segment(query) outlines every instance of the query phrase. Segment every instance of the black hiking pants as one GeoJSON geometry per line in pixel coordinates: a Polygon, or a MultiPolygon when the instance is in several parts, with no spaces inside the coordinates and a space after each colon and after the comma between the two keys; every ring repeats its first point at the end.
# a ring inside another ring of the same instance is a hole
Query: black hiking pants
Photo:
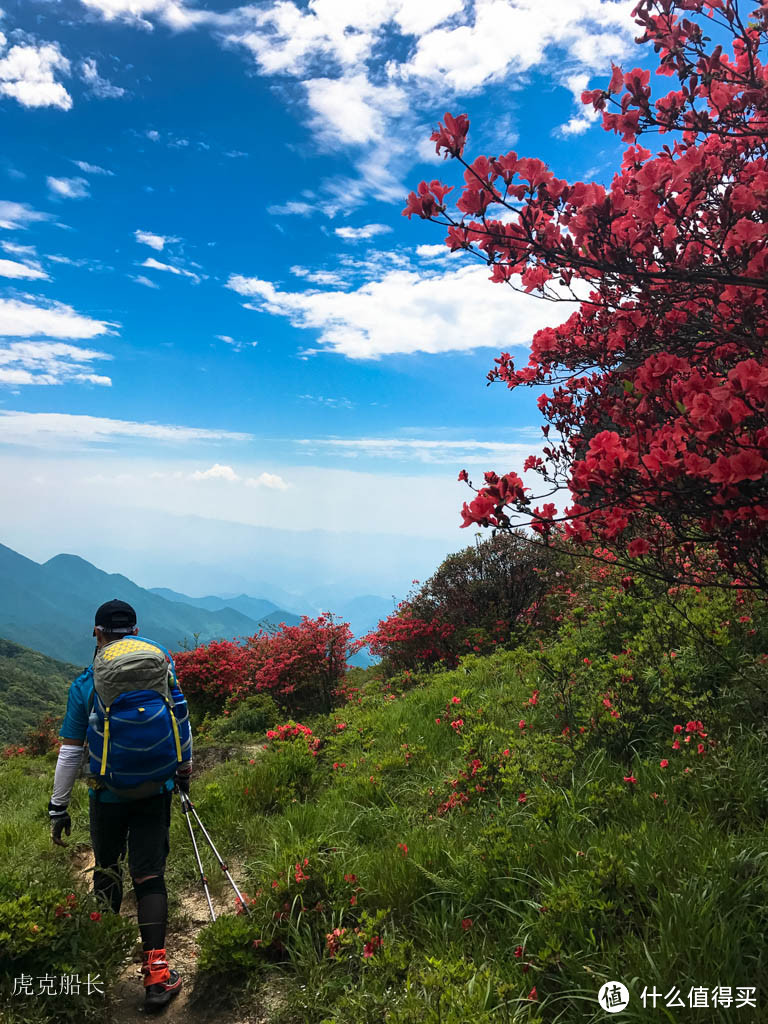
{"type": "Polygon", "coordinates": [[[93,888],[96,894],[104,899],[115,912],[119,912],[123,896],[122,870],[127,848],[130,875],[133,879],[156,875],[163,878],[169,847],[169,832],[171,812],[172,793],[168,791],[142,799],[108,803],[100,798],[97,790],[90,798],[90,831],[95,863],[93,888]]]}

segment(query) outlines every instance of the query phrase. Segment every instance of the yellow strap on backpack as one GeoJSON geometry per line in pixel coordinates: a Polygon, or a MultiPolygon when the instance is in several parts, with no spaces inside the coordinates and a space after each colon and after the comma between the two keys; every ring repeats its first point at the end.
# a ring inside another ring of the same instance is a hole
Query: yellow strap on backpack
{"type": "Polygon", "coordinates": [[[177,720],[170,702],[166,696],[164,698],[170,714],[176,749],[177,757],[177,761],[181,764],[183,759],[181,750],[180,737],[177,720]]]}
{"type": "Polygon", "coordinates": [[[106,771],[107,753],[109,734],[109,719],[110,707],[105,708],[104,730],[102,760],[101,759],[100,775],[104,776],[106,771]]]}

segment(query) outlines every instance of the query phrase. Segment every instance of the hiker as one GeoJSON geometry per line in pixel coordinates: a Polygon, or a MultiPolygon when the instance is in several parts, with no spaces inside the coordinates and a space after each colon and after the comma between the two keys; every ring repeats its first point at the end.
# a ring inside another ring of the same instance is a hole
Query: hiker
{"type": "Polygon", "coordinates": [[[90,765],[89,785],[90,829],[95,865],[92,885],[96,896],[117,914],[123,897],[122,864],[127,849],[143,949],[142,966],[146,1010],[164,1007],[182,986],[181,976],[166,963],[167,893],[163,874],[168,853],[172,793],[175,788],[189,794],[192,746],[186,703],[177,683],[173,659],[161,645],[138,635],[137,616],[131,605],[116,599],[101,605],[95,613],[96,648],[92,665],[71,683],[66,712],[59,735],[63,738],[56,767],[52,797],[48,807],[53,843],[63,846],[62,833],[71,834],[71,821],[67,808],[83,759],[83,744],[87,743],[90,765]]]}

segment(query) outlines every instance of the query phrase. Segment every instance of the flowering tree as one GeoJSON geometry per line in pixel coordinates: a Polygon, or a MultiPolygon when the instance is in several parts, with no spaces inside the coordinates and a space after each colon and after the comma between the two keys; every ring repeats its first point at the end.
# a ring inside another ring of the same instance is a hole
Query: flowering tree
{"type": "Polygon", "coordinates": [[[397,610],[385,619],[379,622],[376,630],[360,638],[359,643],[368,646],[372,654],[382,658],[386,671],[393,672],[442,664],[452,667],[459,663],[454,640],[455,626],[435,618],[429,621],[414,614],[409,603],[405,601],[399,604],[397,610]]]}
{"type": "Polygon", "coordinates": [[[231,641],[219,641],[175,654],[174,658],[181,688],[196,707],[219,711],[229,698],[229,707],[255,692],[266,692],[291,711],[330,710],[336,695],[335,690],[347,671],[347,659],[352,650],[352,634],[348,623],[333,621],[332,615],[324,614],[315,619],[303,616],[299,625],[291,626],[282,625],[278,631],[257,633],[241,644],[231,641]]]}
{"type": "Polygon", "coordinates": [[[447,557],[409,602],[412,613],[429,621],[436,619],[455,627],[460,634],[468,630],[484,632],[489,638],[506,639],[521,615],[547,587],[550,558],[545,550],[535,550],[522,533],[518,530],[507,533],[496,532],[489,538],[447,557]]]}
{"type": "Polygon", "coordinates": [[[245,686],[248,690],[265,691],[292,710],[301,711],[331,711],[336,689],[347,671],[347,660],[352,651],[352,632],[347,622],[335,622],[329,613],[323,613],[315,620],[303,615],[299,626],[282,626],[280,630],[271,634],[258,634],[247,641],[250,665],[249,678],[245,686]]]}
{"type": "Polygon", "coordinates": [[[521,516],[548,542],[558,522],[564,535],[583,545],[611,545],[631,568],[680,583],[738,586],[765,591],[768,547],[768,318],[768,68],[761,59],[768,36],[768,4],[762,4],[747,22],[738,0],[640,0],[634,11],[642,44],[652,44],[660,60],[655,74],[677,79],[677,87],[652,99],[649,69],[613,70],[607,88],[584,92],[581,100],[602,113],[603,127],[627,143],[622,163],[610,186],[557,179],[541,160],[507,155],[463,159],[469,119],[448,115],[432,137],[437,149],[464,165],[464,187],[453,215],[445,203],[452,186],[422,182],[403,212],[448,226],[447,246],[472,252],[492,268],[491,280],[552,300],[574,300],[578,307],[563,325],[535,333],[528,365],[517,370],[509,353],[502,353],[487,377],[513,389],[524,385],[553,387],[537,401],[546,419],[544,459],[531,455],[523,467],[540,475],[550,490],[533,498],[517,474],[488,472],[473,501],[463,506],[463,523],[507,528],[521,516]],[[636,141],[650,131],[670,138],[656,155],[636,141]],[[560,517],[549,498],[561,488],[569,488],[573,500],[560,517]],[[704,35],[708,25],[730,42],[730,53],[704,35]],[[560,438],[548,440],[553,426],[560,438]]]}

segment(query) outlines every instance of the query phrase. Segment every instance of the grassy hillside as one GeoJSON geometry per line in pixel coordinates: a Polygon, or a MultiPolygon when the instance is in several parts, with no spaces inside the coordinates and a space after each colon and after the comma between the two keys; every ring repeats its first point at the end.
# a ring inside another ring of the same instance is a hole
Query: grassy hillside
{"type": "Polygon", "coordinates": [[[64,713],[68,686],[82,668],[50,658],[38,652],[0,638],[0,744],[20,742],[27,728],[35,724],[46,711],[57,715],[64,713]]]}
{"type": "MultiPolygon", "coordinates": [[[[248,747],[192,782],[197,809],[252,900],[252,916],[224,915],[200,932],[195,989],[210,1013],[216,997],[243,993],[255,1009],[276,977],[288,994],[269,1024],[448,1024],[598,1022],[607,1018],[596,997],[603,982],[622,981],[630,990],[630,1004],[617,1019],[645,1024],[655,1013],[641,995],[656,990],[658,1020],[725,1022],[768,1020],[768,946],[768,761],[766,747],[768,616],[762,606],[732,593],[673,594],[635,584],[626,590],[604,583],[560,604],[515,648],[484,658],[468,656],[455,671],[381,679],[378,670],[354,671],[355,702],[306,723],[313,734],[268,739],[260,753],[248,747]],[[756,987],[757,1010],[740,1005],[736,989],[756,987]],[[687,1008],[691,988],[707,989],[707,1008],[687,1008]],[[684,1001],[682,1009],[665,1007],[669,994],[684,1001]]],[[[49,849],[40,820],[50,786],[51,763],[16,758],[1,767],[0,901],[20,876],[36,881],[30,892],[62,891],[73,884],[68,852],[49,849]]],[[[168,876],[173,915],[199,882],[184,822],[174,813],[168,876]]],[[[119,923],[105,918],[78,933],[78,955],[112,973],[121,955],[119,923]],[[85,938],[102,927],[101,961],[85,938]]],[[[20,933],[5,940],[0,902],[0,961],[6,974],[53,956],[49,948],[22,948],[20,933]]],[[[87,843],[86,802],[81,792],[73,808],[75,842],[87,843]]],[[[58,1019],[84,1019],[96,1009],[57,1002],[58,1019]]],[[[21,1006],[8,999],[9,1022],[27,1021],[21,1006]]],[[[209,855],[206,868],[219,894],[225,888],[209,855]]],[[[238,1019],[223,1007],[215,1017],[225,1023],[238,1019]]]]}

